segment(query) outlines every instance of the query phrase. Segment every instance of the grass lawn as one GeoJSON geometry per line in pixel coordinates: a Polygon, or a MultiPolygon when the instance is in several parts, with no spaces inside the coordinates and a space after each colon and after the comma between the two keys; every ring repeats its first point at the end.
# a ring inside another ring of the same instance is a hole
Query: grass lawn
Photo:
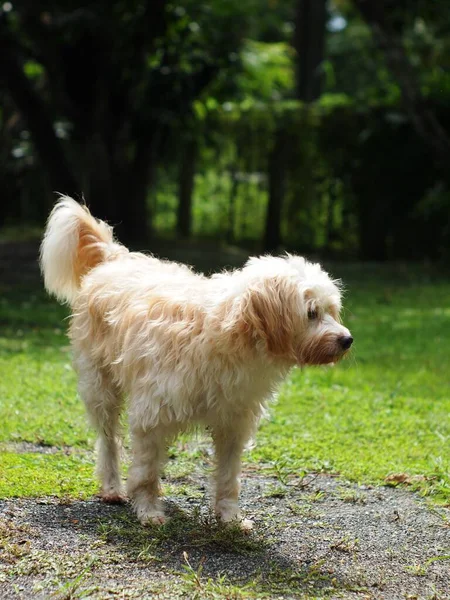
{"type": "MultiPolygon", "coordinates": [[[[450,282],[418,268],[337,266],[331,270],[334,276],[342,277],[347,287],[344,321],[354,334],[355,344],[352,357],[336,367],[295,370],[280,391],[278,402],[259,431],[256,448],[246,456],[245,461],[277,475],[282,485],[291,477],[313,469],[331,472],[361,483],[382,483],[390,473],[406,473],[415,487],[439,502],[450,503],[450,377],[448,367],[450,352],[450,282]]],[[[87,427],[83,406],[76,396],[76,381],[70,365],[70,353],[65,333],[67,312],[38,289],[4,289],[0,304],[0,497],[47,495],[86,497],[92,495],[96,488],[93,472],[93,433],[87,427]],[[40,444],[44,452],[37,454],[29,443],[40,444]]]]}

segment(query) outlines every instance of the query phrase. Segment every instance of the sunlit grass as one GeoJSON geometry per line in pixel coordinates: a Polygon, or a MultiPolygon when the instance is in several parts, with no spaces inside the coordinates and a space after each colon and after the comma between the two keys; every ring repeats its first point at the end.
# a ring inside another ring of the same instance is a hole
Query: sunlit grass
{"type": "MultiPolygon", "coordinates": [[[[450,503],[449,445],[450,441],[450,404],[448,364],[450,353],[450,282],[413,269],[352,268],[335,266],[333,275],[343,278],[347,288],[344,317],[355,338],[355,346],[351,357],[336,367],[295,370],[282,389],[269,419],[263,423],[257,437],[257,446],[245,459],[261,466],[271,465],[272,473],[284,473],[285,477],[311,469],[340,473],[344,477],[365,483],[382,483],[387,475],[398,472],[424,476],[414,484],[423,492],[450,503]]],[[[28,442],[59,447],[70,446],[81,451],[93,448],[94,436],[87,426],[83,406],[76,394],[76,378],[70,366],[70,353],[64,331],[66,311],[45,297],[42,291],[13,290],[5,293],[0,305],[0,440],[10,452],[2,458],[0,495],[85,494],[95,490],[92,475],[92,454],[67,456],[63,453],[36,455],[11,453],[11,443],[28,442]]]]}
{"type": "Polygon", "coordinates": [[[74,456],[67,456],[63,453],[51,454],[26,453],[18,454],[11,452],[1,452],[0,457],[0,497],[18,497],[29,496],[33,497],[48,496],[86,498],[91,496],[95,493],[97,488],[93,474],[92,459],[82,455],[74,456]]]}

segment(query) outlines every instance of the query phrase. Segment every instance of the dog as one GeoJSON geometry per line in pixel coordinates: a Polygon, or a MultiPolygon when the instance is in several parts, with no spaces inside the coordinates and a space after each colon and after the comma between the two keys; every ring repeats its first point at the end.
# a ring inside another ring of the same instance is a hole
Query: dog
{"type": "Polygon", "coordinates": [[[187,266],[129,250],[115,240],[110,226],[92,216],[88,209],[67,196],[62,196],[50,214],[41,247],[40,262],[47,291],[73,308],[69,332],[78,380],[78,389],[98,438],[97,474],[101,484],[101,496],[106,503],[124,501],[119,462],[120,449],[119,416],[127,397],[133,458],[127,481],[127,491],[136,515],[142,524],[165,523],[166,517],[160,493],[160,472],[164,462],[166,446],[181,432],[193,425],[204,425],[212,434],[216,459],[214,508],[217,518],[225,523],[238,522],[245,530],[251,527],[251,521],[242,519],[238,504],[242,451],[255,434],[260,419],[278,385],[295,365],[322,365],[339,361],[350,349],[354,338],[340,322],[341,294],[339,282],[332,280],[320,266],[295,255],[251,257],[242,269],[206,276],[195,273],[187,266]]]}

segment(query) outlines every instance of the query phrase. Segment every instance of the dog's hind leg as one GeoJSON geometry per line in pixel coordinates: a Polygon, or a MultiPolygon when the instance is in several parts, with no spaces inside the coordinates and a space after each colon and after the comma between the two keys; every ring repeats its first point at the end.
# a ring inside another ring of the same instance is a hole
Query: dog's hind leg
{"type": "Polygon", "coordinates": [[[90,422],[97,432],[97,460],[96,473],[101,485],[100,497],[106,502],[120,502],[124,500],[120,471],[120,459],[121,443],[119,433],[119,419],[123,400],[122,396],[114,384],[106,374],[86,357],[78,356],[74,362],[79,375],[78,391],[86,407],[90,422]]]}

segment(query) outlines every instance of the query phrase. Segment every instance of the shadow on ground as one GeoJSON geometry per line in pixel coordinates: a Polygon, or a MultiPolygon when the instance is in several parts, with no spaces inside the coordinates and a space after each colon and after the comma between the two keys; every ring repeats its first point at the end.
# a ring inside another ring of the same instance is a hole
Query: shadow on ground
{"type": "MultiPolygon", "coordinates": [[[[3,571],[4,598],[47,598],[50,592],[62,597],[213,598],[424,598],[445,599],[450,589],[450,515],[447,509],[430,510],[413,494],[404,490],[381,488],[361,488],[322,474],[307,485],[299,481],[283,487],[274,479],[251,475],[244,480],[243,501],[245,513],[255,519],[255,530],[250,535],[218,526],[207,510],[208,500],[205,494],[193,499],[176,493],[166,501],[171,518],[164,527],[142,528],[134,518],[129,506],[108,506],[95,499],[87,502],[65,502],[53,499],[6,501],[0,506],[5,567],[3,571]]],[[[190,483],[201,489],[204,482],[190,478],[190,483]]]]}

